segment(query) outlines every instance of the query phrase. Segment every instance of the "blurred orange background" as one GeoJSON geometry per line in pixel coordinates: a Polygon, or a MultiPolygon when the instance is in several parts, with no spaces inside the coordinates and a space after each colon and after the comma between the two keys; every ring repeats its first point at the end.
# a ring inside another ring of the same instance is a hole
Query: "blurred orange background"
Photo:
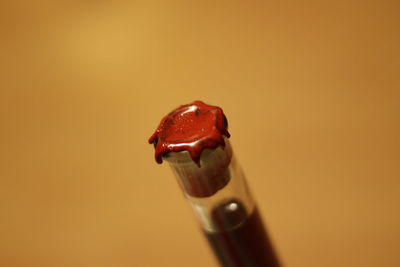
{"type": "Polygon", "coordinates": [[[162,116],[177,106],[198,99],[223,108],[230,121],[231,140],[237,157],[243,168],[283,263],[293,267],[382,266],[391,267],[400,266],[400,144],[400,104],[400,5],[398,1],[108,1],[0,1],[0,265],[5,267],[124,266],[218,266],[168,166],[155,164],[152,146],[146,143],[162,116]]]}

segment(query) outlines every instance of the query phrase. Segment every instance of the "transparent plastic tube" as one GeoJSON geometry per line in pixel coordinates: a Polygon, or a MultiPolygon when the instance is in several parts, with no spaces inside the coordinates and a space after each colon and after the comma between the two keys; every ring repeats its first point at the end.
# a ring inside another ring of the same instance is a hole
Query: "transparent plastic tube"
{"type": "Polygon", "coordinates": [[[248,186],[244,175],[233,154],[229,140],[225,138],[225,147],[220,146],[215,149],[206,149],[202,152],[200,160],[200,167],[194,162],[187,151],[165,153],[163,158],[169,163],[183,191],[186,198],[190,204],[221,266],[240,266],[275,267],[280,266],[267,234],[248,186]]]}

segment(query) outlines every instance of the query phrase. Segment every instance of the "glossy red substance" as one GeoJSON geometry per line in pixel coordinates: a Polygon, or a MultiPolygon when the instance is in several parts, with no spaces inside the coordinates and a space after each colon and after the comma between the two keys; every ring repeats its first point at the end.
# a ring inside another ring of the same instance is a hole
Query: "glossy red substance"
{"type": "Polygon", "coordinates": [[[171,112],[162,119],[154,134],[150,137],[148,141],[155,144],[155,158],[158,163],[162,163],[162,156],[168,152],[177,152],[187,150],[193,160],[199,167],[201,153],[205,148],[214,149],[220,146],[224,147],[225,144],[223,136],[230,137],[230,135],[226,128],[226,120],[221,108],[214,106],[208,105],[200,101],[196,101],[190,104],[181,106],[171,112]]]}
{"type": "Polygon", "coordinates": [[[243,205],[238,201],[233,199],[216,207],[212,213],[212,219],[215,223],[218,231],[212,233],[205,231],[206,236],[221,266],[228,267],[279,267],[280,265],[267,233],[264,228],[262,220],[256,208],[255,208],[251,214],[247,213],[243,205]],[[231,227],[239,224],[237,227],[231,227]]]}

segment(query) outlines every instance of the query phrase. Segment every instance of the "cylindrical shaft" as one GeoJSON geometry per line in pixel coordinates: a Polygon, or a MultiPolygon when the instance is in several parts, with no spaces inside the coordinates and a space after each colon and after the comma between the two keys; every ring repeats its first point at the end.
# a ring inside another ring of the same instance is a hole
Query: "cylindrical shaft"
{"type": "Polygon", "coordinates": [[[177,179],[201,226],[206,237],[219,261],[222,266],[240,266],[275,267],[279,265],[276,255],[266,232],[261,218],[246,182],[244,175],[233,154],[229,141],[225,139],[225,148],[219,147],[213,150],[206,150],[202,152],[199,168],[186,151],[168,153],[165,159],[170,165],[177,179]]]}
{"type": "Polygon", "coordinates": [[[149,142],[154,144],[156,161],[161,164],[164,159],[168,161],[188,201],[192,207],[209,242],[221,265],[225,267],[278,267],[279,264],[249,189],[242,171],[236,161],[228,139],[230,135],[227,129],[227,120],[222,111],[219,107],[207,105],[200,101],[196,101],[191,104],[178,107],[163,118],[155,133],[150,137],[149,142]]]}

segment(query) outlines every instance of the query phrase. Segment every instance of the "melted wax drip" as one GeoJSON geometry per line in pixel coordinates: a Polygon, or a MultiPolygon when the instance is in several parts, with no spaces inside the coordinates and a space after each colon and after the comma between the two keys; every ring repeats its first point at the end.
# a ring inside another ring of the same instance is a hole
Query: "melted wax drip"
{"type": "Polygon", "coordinates": [[[149,139],[149,143],[155,144],[155,158],[157,163],[161,164],[163,155],[168,152],[178,152],[186,150],[188,151],[193,161],[200,167],[200,157],[203,150],[207,148],[214,149],[220,146],[224,147],[225,144],[223,136],[230,137],[227,127],[226,119],[221,108],[205,104],[201,101],[196,101],[190,104],[181,106],[171,112],[162,119],[158,127],[154,133],[149,139]]]}

